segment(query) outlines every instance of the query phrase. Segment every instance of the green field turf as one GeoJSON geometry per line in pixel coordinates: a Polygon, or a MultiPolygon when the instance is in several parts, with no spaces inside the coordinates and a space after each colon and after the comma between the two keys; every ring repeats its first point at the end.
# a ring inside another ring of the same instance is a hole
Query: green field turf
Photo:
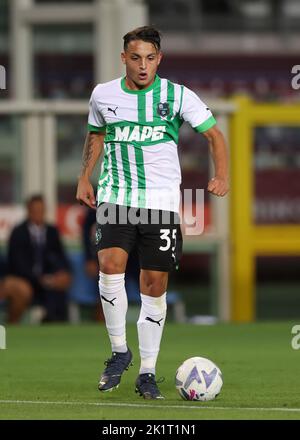
{"type": "Polygon", "coordinates": [[[119,389],[111,393],[100,393],[97,389],[98,377],[103,368],[103,362],[110,354],[106,331],[103,324],[75,326],[7,327],[7,350],[0,350],[0,419],[133,419],[161,420],[196,419],[300,419],[300,350],[293,350],[291,346],[291,329],[297,322],[260,323],[258,324],[201,326],[166,324],[158,366],[158,376],[165,376],[165,382],[159,386],[166,397],[165,401],[145,401],[134,392],[134,383],[139,367],[136,330],[134,323],[128,327],[128,342],[134,353],[135,365],[125,372],[119,389]],[[224,384],[220,397],[211,402],[184,402],[179,396],[174,386],[175,371],[184,359],[199,355],[215,360],[223,372],[224,384]]]}

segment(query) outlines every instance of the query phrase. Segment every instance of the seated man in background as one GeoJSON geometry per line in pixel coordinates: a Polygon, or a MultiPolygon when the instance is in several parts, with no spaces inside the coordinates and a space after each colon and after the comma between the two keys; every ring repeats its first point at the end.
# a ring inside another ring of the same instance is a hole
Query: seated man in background
{"type": "Polygon", "coordinates": [[[62,321],[67,319],[67,290],[71,282],[70,266],[63,248],[57,228],[45,222],[45,203],[42,195],[33,195],[27,202],[27,219],[22,223],[14,228],[11,234],[8,246],[7,275],[4,279],[0,291],[0,297],[8,300],[8,323],[18,323],[21,319],[24,312],[30,304],[39,305],[44,308],[43,322],[62,321]]]}

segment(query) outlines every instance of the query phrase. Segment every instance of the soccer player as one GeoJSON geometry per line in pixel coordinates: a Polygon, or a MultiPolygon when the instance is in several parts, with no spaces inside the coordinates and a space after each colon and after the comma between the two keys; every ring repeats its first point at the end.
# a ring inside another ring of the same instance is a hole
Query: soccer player
{"type": "Polygon", "coordinates": [[[159,77],[156,73],[162,58],[159,33],[154,27],[146,26],[135,29],[124,36],[124,50],[121,57],[126,69],[126,76],[96,86],[91,96],[87,138],[84,146],[82,171],[79,179],[76,198],[80,202],[97,209],[98,226],[96,236],[100,269],[99,278],[99,289],[108,333],[112,349],[112,357],[105,362],[106,367],[100,378],[98,387],[100,391],[109,391],[118,387],[123,373],[132,363],[132,354],[126,343],[126,314],[128,305],[124,282],[124,275],[129,252],[137,244],[141,269],[140,274],[141,308],[137,326],[141,364],[134,390],[146,399],[163,399],[155,378],[155,369],[166,316],[167,304],[166,297],[168,274],[178,262],[182,243],[178,217],[181,175],[177,151],[178,133],[181,125],[185,120],[198,132],[203,134],[208,140],[215,167],[215,176],[208,184],[208,191],[218,196],[224,196],[228,190],[228,160],[224,137],[217,127],[212,113],[196,94],[184,86],[159,77]],[[94,167],[104,148],[104,153],[96,200],[90,178],[94,167]],[[126,222],[122,221],[125,209],[126,222]]]}

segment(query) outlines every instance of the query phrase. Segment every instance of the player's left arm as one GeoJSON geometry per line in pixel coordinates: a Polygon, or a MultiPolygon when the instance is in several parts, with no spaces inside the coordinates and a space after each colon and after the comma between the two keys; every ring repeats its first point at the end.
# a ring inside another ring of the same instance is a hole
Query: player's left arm
{"type": "Polygon", "coordinates": [[[208,141],[211,155],[213,159],[215,171],[215,176],[209,181],[208,185],[207,190],[213,194],[219,196],[225,196],[229,190],[229,164],[228,153],[226,144],[225,139],[222,133],[216,125],[210,128],[202,133],[208,141]]]}

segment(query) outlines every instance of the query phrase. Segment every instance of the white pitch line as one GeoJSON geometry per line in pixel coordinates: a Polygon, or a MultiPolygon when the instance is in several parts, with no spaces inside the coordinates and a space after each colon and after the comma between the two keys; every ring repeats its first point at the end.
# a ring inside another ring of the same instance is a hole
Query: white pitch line
{"type": "Polygon", "coordinates": [[[85,406],[116,407],[127,407],[144,408],[185,409],[190,410],[188,409],[204,410],[202,409],[217,410],[226,410],[249,411],[271,411],[294,412],[300,412],[300,408],[281,408],[277,407],[273,408],[253,407],[230,407],[208,406],[204,406],[199,403],[199,406],[170,405],[137,404],[123,403],[115,403],[93,402],[59,401],[47,401],[13,400],[0,400],[0,404],[29,404],[52,405],[72,405],[85,406]]]}

